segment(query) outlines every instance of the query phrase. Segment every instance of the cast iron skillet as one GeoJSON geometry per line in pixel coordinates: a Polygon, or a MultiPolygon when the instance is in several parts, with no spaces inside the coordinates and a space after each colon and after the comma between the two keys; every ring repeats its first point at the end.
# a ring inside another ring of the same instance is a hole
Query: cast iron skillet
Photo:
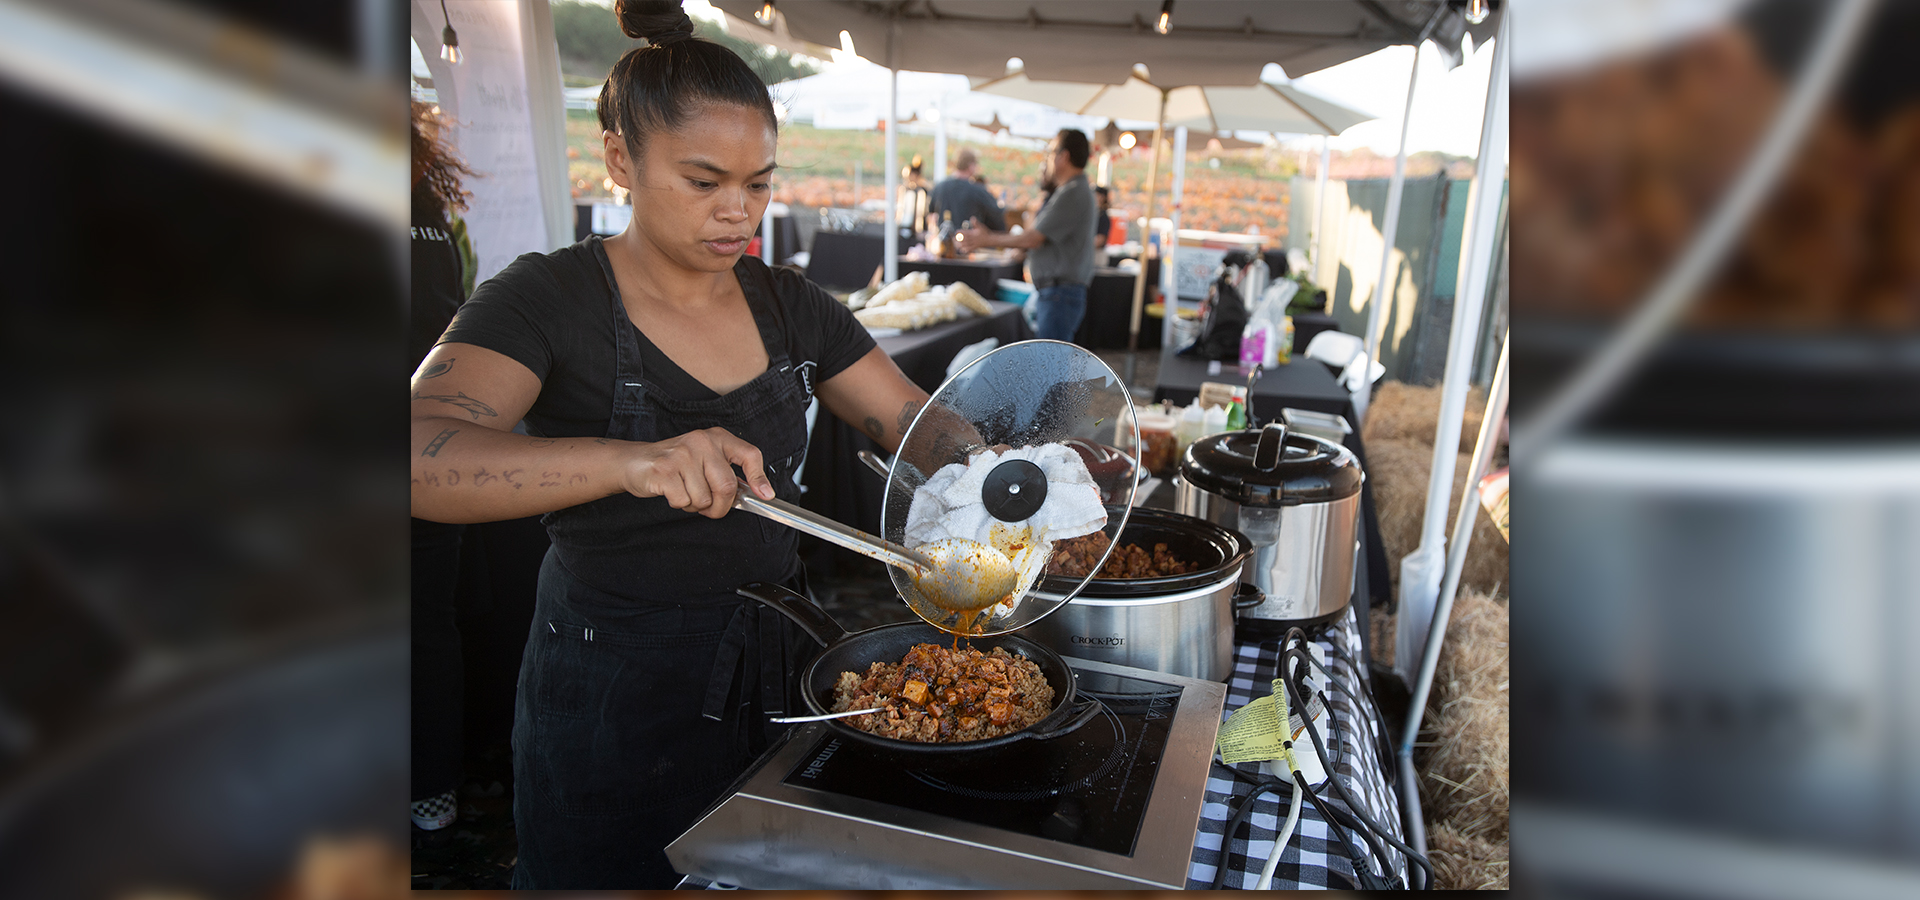
{"type": "MultiPolygon", "coordinates": [[[[843,671],[865,672],[873,662],[898,662],[912,646],[922,643],[950,644],[954,636],[922,622],[887,625],[849,634],[813,602],[779,585],[756,582],[738,587],[737,593],[770,606],[792,620],[826,648],[800,673],[803,697],[814,714],[830,713],[835,683],[843,671]]],[[[1057,652],[1011,633],[969,640],[971,645],[985,652],[999,646],[1035,662],[1054,691],[1054,706],[1047,716],[1025,729],[985,740],[944,743],[923,743],[880,737],[834,719],[824,722],[837,734],[891,753],[914,758],[920,764],[943,758],[964,758],[986,751],[1034,740],[1047,740],[1070,733],[1102,713],[1101,701],[1090,697],[1076,699],[1075,676],[1057,652]]]]}

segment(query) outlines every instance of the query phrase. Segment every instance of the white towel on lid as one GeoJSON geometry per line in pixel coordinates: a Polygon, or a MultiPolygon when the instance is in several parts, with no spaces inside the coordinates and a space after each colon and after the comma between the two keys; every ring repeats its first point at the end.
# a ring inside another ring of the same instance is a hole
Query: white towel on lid
{"type": "Polygon", "coordinates": [[[1035,541],[1050,542],[1086,535],[1103,528],[1107,518],[1099,490],[1079,453],[1065,445],[1054,443],[996,453],[987,449],[967,464],[953,463],[942,468],[915,491],[905,532],[906,546],[915,547],[954,536],[994,545],[994,525],[1001,522],[988,512],[980,496],[986,477],[999,463],[1014,459],[1026,460],[1040,468],[1047,481],[1047,495],[1041,507],[1023,523],[999,523],[1030,526],[1035,541]]]}

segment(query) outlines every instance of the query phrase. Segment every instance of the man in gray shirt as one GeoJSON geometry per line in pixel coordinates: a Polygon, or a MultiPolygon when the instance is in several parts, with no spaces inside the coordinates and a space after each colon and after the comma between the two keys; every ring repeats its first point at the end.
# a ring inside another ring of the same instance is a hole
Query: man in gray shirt
{"type": "Polygon", "coordinates": [[[991,232],[976,227],[963,232],[961,245],[968,250],[979,247],[1013,247],[1027,250],[1030,275],[1038,289],[1036,331],[1038,338],[1071,341],[1085,312],[1087,289],[1093,274],[1093,221],[1098,207],[1084,170],[1091,154],[1087,135],[1075,129],[1062,129],[1048,148],[1044,180],[1053,191],[1035,218],[1032,228],[1018,235],[991,232]]]}
{"type": "Polygon", "coordinates": [[[952,176],[941,181],[933,187],[929,207],[937,221],[943,213],[951,212],[955,227],[965,227],[970,219],[993,231],[1004,231],[1006,227],[1004,214],[998,202],[986,188],[974,180],[978,165],[977,155],[970,149],[963,148],[956,154],[952,176]]]}

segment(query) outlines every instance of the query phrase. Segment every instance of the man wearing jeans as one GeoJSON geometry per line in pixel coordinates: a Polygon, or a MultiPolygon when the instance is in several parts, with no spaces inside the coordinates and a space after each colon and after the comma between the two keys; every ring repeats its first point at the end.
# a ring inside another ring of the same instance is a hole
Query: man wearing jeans
{"type": "Polygon", "coordinates": [[[1062,129],[1049,145],[1044,178],[1051,194],[1037,215],[1032,228],[1018,235],[987,231],[976,227],[961,233],[962,245],[965,249],[1010,247],[1028,250],[1029,271],[1037,291],[1037,337],[1071,342],[1085,311],[1087,290],[1093,274],[1093,224],[1098,207],[1084,170],[1091,152],[1087,136],[1076,129],[1062,129]]]}

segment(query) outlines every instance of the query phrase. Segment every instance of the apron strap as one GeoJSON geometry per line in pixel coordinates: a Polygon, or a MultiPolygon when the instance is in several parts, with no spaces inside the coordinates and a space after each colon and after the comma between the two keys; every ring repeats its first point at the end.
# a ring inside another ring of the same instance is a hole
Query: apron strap
{"type": "Polygon", "coordinates": [[[736,605],[735,610],[719,648],[710,674],[702,710],[703,718],[720,722],[727,718],[727,700],[734,684],[739,678],[742,659],[747,648],[750,630],[757,630],[757,603],[742,603],[736,605]]]}

